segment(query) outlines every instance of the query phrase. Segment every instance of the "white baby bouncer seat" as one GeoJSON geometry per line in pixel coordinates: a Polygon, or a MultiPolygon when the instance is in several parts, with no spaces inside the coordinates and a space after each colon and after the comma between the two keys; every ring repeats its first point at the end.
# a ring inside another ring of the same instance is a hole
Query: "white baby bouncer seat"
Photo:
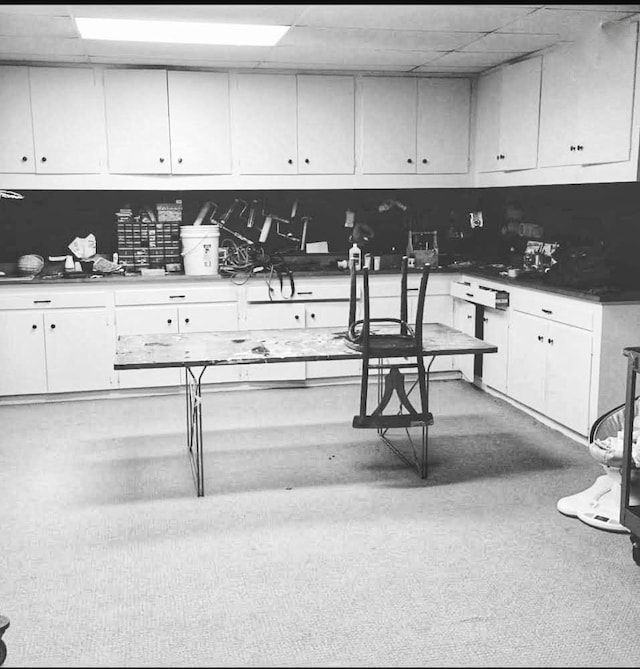
{"type": "MultiPolygon", "coordinates": [[[[623,459],[625,408],[623,404],[604,414],[594,422],[590,432],[588,448],[591,456],[603,467],[605,474],[598,477],[589,488],[573,495],[562,498],[557,503],[558,512],[568,516],[576,517],[586,524],[596,528],[614,532],[628,532],[627,528],[620,524],[621,486],[622,481],[621,470],[623,459]]],[[[632,469],[630,473],[630,504],[640,504],[640,447],[637,442],[640,435],[640,397],[635,399],[634,408],[632,459],[632,469]]]]}

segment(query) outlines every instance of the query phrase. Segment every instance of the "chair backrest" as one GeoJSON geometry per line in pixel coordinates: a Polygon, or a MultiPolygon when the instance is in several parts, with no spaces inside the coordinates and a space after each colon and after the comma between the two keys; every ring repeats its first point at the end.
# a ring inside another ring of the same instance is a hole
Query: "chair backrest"
{"type": "MultiPolygon", "coordinates": [[[[408,335],[410,330],[408,322],[408,291],[407,287],[408,263],[408,257],[402,257],[401,272],[400,319],[394,319],[399,322],[401,334],[408,335]]],[[[430,270],[430,265],[424,265],[418,295],[416,311],[416,319],[414,332],[416,341],[422,341],[422,328],[427,287],[430,270]]],[[[368,342],[371,319],[370,312],[369,271],[367,267],[361,270],[363,281],[363,310],[361,342],[365,347],[368,342]]],[[[356,320],[357,308],[357,271],[352,264],[350,268],[350,297],[348,329],[351,329],[356,320]]]]}

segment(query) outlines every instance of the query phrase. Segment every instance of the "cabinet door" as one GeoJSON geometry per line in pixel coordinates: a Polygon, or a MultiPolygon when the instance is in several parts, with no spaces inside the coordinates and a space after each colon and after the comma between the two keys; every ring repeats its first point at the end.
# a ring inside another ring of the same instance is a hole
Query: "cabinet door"
{"type": "Polygon", "coordinates": [[[354,174],[354,78],[349,76],[329,76],[297,75],[298,171],[305,174],[354,174]]]}
{"type": "MultiPolygon", "coordinates": [[[[181,332],[202,332],[233,331],[238,330],[238,315],[236,303],[213,303],[211,304],[200,304],[180,305],[178,312],[179,328],[181,332]]],[[[202,378],[203,383],[208,384],[226,382],[236,382],[240,380],[240,370],[238,365],[221,365],[208,368],[202,378]]],[[[195,375],[199,375],[199,368],[195,368],[195,375]]]]}
{"type": "Polygon", "coordinates": [[[591,374],[592,342],[593,337],[591,332],[559,323],[549,322],[545,343],[547,353],[545,395],[545,414],[551,418],[585,436],[589,433],[589,405],[591,374]]]}
{"type": "MultiPolygon", "coordinates": [[[[349,316],[349,302],[343,302],[329,302],[307,303],[305,309],[306,327],[310,328],[321,327],[335,327],[337,332],[346,332],[349,316]]],[[[355,360],[313,361],[306,362],[306,378],[321,378],[351,376],[360,376],[362,365],[360,358],[355,360]]]]}
{"type": "Polygon", "coordinates": [[[502,170],[515,170],[536,168],[537,163],[542,57],[536,57],[504,68],[502,79],[499,124],[499,156],[502,170]]]}
{"type": "MultiPolygon", "coordinates": [[[[475,305],[463,300],[453,298],[453,328],[475,337],[475,315],[476,309],[475,305]]],[[[459,369],[463,375],[465,379],[472,382],[474,379],[474,355],[460,355],[455,357],[454,362],[454,368],[459,369]]]]}
{"type": "MultiPolygon", "coordinates": [[[[177,333],[179,329],[178,311],[175,306],[141,306],[116,308],[116,335],[170,333],[177,333]]],[[[182,371],[178,368],[161,368],[157,369],[123,370],[118,371],[119,387],[124,388],[135,388],[179,385],[182,381],[182,371]]]]}
{"type": "MultiPolygon", "coordinates": [[[[292,303],[264,304],[251,304],[247,305],[246,324],[246,329],[251,330],[297,328],[304,327],[305,319],[304,303],[292,303]]],[[[250,381],[264,381],[281,380],[304,379],[306,374],[304,361],[298,362],[270,363],[262,365],[255,364],[242,366],[243,372],[242,377],[250,381]]]]}
{"type": "Polygon", "coordinates": [[[498,69],[487,75],[479,76],[477,84],[477,105],[475,139],[476,144],[475,157],[478,172],[487,172],[498,171],[502,169],[499,153],[500,98],[501,94],[502,69],[498,69]]]}
{"type": "Polygon", "coordinates": [[[618,25],[605,23],[598,32],[594,47],[589,48],[588,59],[589,69],[585,72],[579,99],[579,132],[576,136],[581,150],[576,152],[582,164],[615,162],[629,160],[631,147],[631,131],[636,60],[637,23],[618,25]]]}
{"type": "Polygon", "coordinates": [[[0,319],[0,395],[13,395],[46,393],[47,386],[45,348],[43,328],[43,317],[41,311],[1,311],[0,319]]]}
{"type": "Polygon", "coordinates": [[[171,171],[175,174],[227,174],[231,172],[229,74],[223,73],[188,71],[167,71],[170,126],[171,156],[171,171]]]}
{"type": "Polygon", "coordinates": [[[365,77],[362,82],[362,171],[366,174],[384,173],[391,174],[411,174],[416,172],[417,85],[415,78],[365,77]]]}
{"type": "Polygon", "coordinates": [[[35,172],[33,136],[29,82],[29,71],[27,67],[1,66],[0,71],[0,173],[31,173],[35,172]]]}
{"type": "Polygon", "coordinates": [[[110,173],[170,174],[171,168],[171,159],[169,139],[169,123],[167,89],[167,74],[165,70],[154,70],[134,69],[128,70],[106,69],[104,73],[104,87],[107,129],[108,161],[110,173]]]}
{"type": "Polygon", "coordinates": [[[113,327],[109,327],[107,309],[62,309],[44,313],[44,325],[48,387],[48,392],[67,392],[108,389],[111,385],[115,352],[113,327]]]}
{"type": "Polygon", "coordinates": [[[34,140],[36,156],[36,172],[46,174],[85,173],[99,173],[101,169],[102,139],[104,135],[103,118],[100,107],[100,101],[95,83],[93,69],[47,67],[30,67],[29,71],[34,140]]]}
{"type": "Polygon", "coordinates": [[[545,383],[547,348],[547,321],[521,312],[511,311],[509,328],[508,351],[507,384],[509,395],[514,399],[537,411],[545,413],[544,391],[545,383]]]}
{"type": "Polygon", "coordinates": [[[466,79],[442,79],[434,78],[418,80],[417,139],[417,172],[424,174],[436,174],[467,173],[469,165],[470,89],[470,82],[466,79]]]}
{"type": "Polygon", "coordinates": [[[579,93],[580,81],[583,76],[581,70],[584,64],[576,54],[576,50],[570,45],[553,50],[543,56],[540,115],[539,160],[540,167],[547,167],[578,164],[580,159],[575,149],[577,142],[577,132],[579,117],[579,93]]]}
{"type": "Polygon", "coordinates": [[[297,124],[296,75],[268,75],[240,74],[237,81],[238,87],[233,106],[234,130],[234,151],[236,146],[240,174],[295,174],[297,170],[297,124]]]}
{"type": "Polygon", "coordinates": [[[482,381],[489,386],[502,393],[507,393],[508,336],[509,330],[509,312],[485,308],[483,320],[483,340],[498,347],[497,353],[483,355],[482,370],[482,381]]]}

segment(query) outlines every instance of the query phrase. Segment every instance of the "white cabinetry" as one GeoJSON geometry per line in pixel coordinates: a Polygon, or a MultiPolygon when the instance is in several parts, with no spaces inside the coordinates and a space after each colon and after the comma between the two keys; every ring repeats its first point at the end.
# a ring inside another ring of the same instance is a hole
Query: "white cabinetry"
{"type": "Polygon", "coordinates": [[[52,174],[97,173],[101,172],[102,142],[104,129],[98,92],[94,79],[94,69],[47,67],[22,67],[2,66],[0,70],[0,172],[52,174]]]}
{"type": "Polygon", "coordinates": [[[354,172],[354,78],[346,76],[239,74],[237,84],[237,95],[234,101],[234,144],[237,148],[238,166],[241,174],[348,174],[354,172]]]}
{"type": "Polygon", "coordinates": [[[0,389],[1,395],[12,395],[67,392],[107,389],[112,385],[114,348],[113,327],[108,315],[106,293],[80,291],[70,293],[56,290],[46,294],[21,291],[0,296],[0,389]]]}
{"type": "Polygon", "coordinates": [[[592,330],[594,316],[592,304],[534,291],[517,291],[513,294],[509,331],[507,388],[510,397],[585,436],[589,429],[589,411],[593,340],[592,330]]]}
{"type": "Polygon", "coordinates": [[[1,66],[0,71],[0,173],[31,173],[35,171],[33,136],[29,82],[29,71],[28,67],[1,66]]]}
{"type": "MultiPolygon", "coordinates": [[[[235,287],[230,286],[210,287],[200,287],[177,285],[171,288],[119,290],[115,293],[117,335],[222,331],[238,330],[238,313],[235,287]]],[[[128,370],[119,372],[119,384],[122,388],[169,386],[182,384],[184,372],[178,368],[128,370]]],[[[239,380],[240,376],[237,366],[218,366],[207,371],[203,377],[203,383],[233,382],[239,380]]]]}
{"type": "Polygon", "coordinates": [[[637,24],[605,24],[589,34],[589,38],[551,51],[544,55],[543,66],[540,119],[540,166],[547,167],[627,161],[630,157],[634,83],[636,60],[637,24]]]}
{"type": "Polygon", "coordinates": [[[104,73],[104,81],[109,171],[113,173],[136,174],[204,174],[229,173],[231,169],[230,150],[229,86],[227,73],[219,73],[134,69],[129,70],[107,69],[104,73]]]}
{"type": "MultiPolygon", "coordinates": [[[[471,336],[475,336],[476,320],[476,305],[458,298],[453,298],[453,327],[471,336]]],[[[465,379],[473,383],[475,375],[474,372],[475,355],[460,355],[455,357],[454,366],[459,369],[465,379]]]]}
{"type": "Polygon", "coordinates": [[[466,173],[468,169],[470,89],[468,80],[415,79],[396,77],[365,77],[362,82],[362,173],[367,174],[466,173]]]}
{"type": "Polygon", "coordinates": [[[482,379],[483,383],[502,393],[507,393],[508,337],[509,339],[509,311],[484,307],[483,322],[483,334],[482,339],[490,344],[497,346],[497,352],[489,355],[483,355],[482,366],[482,379]]]}
{"type": "Polygon", "coordinates": [[[478,170],[482,172],[531,169],[536,167],[537,160],[542,57],[535,57],[494,71],[487,75],[480,77],[478,84],[478,100],[476,126],[476,157],[478,170]]]}
{"type": "Polygon", "coordinates": [[[171,160],[171,170],[173,174],[227,174],[231,172],[230,116],[229,79],[228,74],[224,73],[170,70],[167,74],[170,128],[171,160]]]}

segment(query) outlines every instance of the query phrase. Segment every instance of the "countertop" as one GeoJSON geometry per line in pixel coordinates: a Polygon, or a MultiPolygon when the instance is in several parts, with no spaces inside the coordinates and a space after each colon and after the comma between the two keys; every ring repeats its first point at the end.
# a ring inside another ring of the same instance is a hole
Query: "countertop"
{"type": "MultiPolygon", "coordinates": [[[[544,282],[543,274],[537,273],[523,273],[517,278],[510,278],[502,274],[503,270],[496,267],[463,263],[433,269],[431,273],[446,274],[463,274],[479,279],[484,279],[504,285],[507,292],[510,287],[528,288],[598,303],[640,303],[640,288],[628,288],[606,287],[582,288],[553,286],[544,282]]],[[[183,282],[224,283],[232,279],[220,276],[188,276],[181,274],[167,274],[163,276],[151,276],[114,274],[70,278],[66,277],[36,277],[32,279],[16,277],[0,277],[0,290],[21,286],[45,287],[52,285],[81,285],[91,284],[96,286],[127,285],[157,285],[170,282],[183,282]]],[[[335,269],[314,270],[294,270],[294,278],[348,277],[348,271],[335,269]]],[[[370,276],[396,276],[400,273],[399,269],[392,268],[371,272],[370,276]]],[[[408,273],[419,275],[422,270],[414,269],[408,273]]]]}

